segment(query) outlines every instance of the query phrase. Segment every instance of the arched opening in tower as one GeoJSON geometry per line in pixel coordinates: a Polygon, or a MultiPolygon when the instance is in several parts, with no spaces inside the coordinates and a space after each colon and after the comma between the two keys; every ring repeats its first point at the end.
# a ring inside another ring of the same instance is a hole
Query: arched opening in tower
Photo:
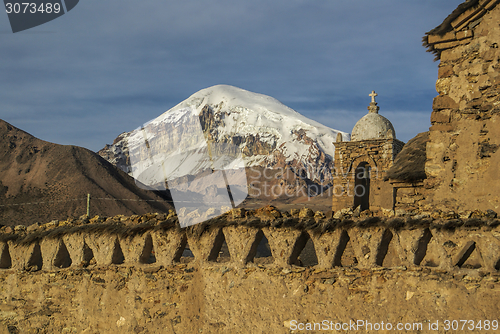
{"type": "Polygon", "coordinates": [[[355,171],[355,177],[354,200],[354,209],[361,205],[361,211],[369,209],[370,182],[370,174],[371,168],[367,162],[361,162],[357,167],[355,171]]]}

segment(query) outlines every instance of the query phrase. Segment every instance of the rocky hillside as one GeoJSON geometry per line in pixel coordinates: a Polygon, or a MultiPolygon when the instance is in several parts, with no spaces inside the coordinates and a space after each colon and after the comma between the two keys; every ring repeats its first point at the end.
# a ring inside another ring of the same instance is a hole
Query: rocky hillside
{"type": "Polygon", "coordinates": [[[76,217],[86,213],[86,194],[91,193],[91,215],[100,215],[133,214],[168,211],[171,206],[167,204],[165,196],[138,188],[132,178],[96,154],[86,149],[74,146],[53,144],[36,138],[0,119],[0,223],[6,225],[28,224],[55,219],[65,219],[72,216],[76,217]],[[98,198],[107,198],[107,200],[98,200],[98,198]],[[154,200],[159,202],[145,202],[154,200]]]}
{"type": "MultiPolygon", "coordinates": [[[[262,169],[277,169],[295,173],[294,181],[298,176],[306,182],[300,182],[300,187],[310,183],[326,185],[330,182],[335,139],[339,131],[331,129],[303,116],[271,97],[224,85],[219,85],[199,91],[139,129],[119,135],[112,145],[107,145],[98,153],[104,158],[130,175],[134,174],[134,167],[142,172],[151,166],[151,157],[163,162],[163,171],[156,170],[140,181],[150,184],[161,183],[160,174],[169,179],[201,174],[204,170],[220,166],[228,167],[227,161],[237,161],[237,168],[254,168],[253,174],[259,174],[262,169]],[[208,142],[208,153],[201,149],[208,142]]],[[[347,133],[341,133],[346,140],[350,137],[347,133]]]]}

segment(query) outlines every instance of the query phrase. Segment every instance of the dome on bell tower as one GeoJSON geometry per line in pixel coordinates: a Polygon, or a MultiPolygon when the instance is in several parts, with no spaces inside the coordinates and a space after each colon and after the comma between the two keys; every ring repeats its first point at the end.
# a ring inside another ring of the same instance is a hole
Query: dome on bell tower
{"type": "Polygon", "coordinates": [[[378,114],[379,108],[374,98],[379,95],[373,91],[369,96],[373,99],[368,107],[369,112],[356,123],[351,134],[351,141],[355,141],[396,138],[396,134],[392,123],[386,118],[378,114]]]}

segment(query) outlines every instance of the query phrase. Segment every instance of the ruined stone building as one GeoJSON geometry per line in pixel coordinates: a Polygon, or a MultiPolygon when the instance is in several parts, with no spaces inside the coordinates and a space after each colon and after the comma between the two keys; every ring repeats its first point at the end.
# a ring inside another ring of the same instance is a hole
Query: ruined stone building
{"type": "Polygon", "coordinates": [[[498,0],[470,0],[461,4],[445,19],[443,23],[426,34],[423,41],[428,51],[434,53],[439,63],[438,78],[436,84],[438,96],[434,97],[430,131],[416,136],[401,149],[402,143],[391,137],[392,132],[379,137],[373,136],[370,131],[363,132],[366,136],[357,134],[358,124],[369,124],[361,118],[353,130],[353,141],[344,143],[337,140],[335,158],[336,169],[347,168],[352,172],[344,177],[338,177],[337,184],[354,186],[363,182],[353,171],[364,166],[377,167],[378,173],[376,181],[372,174],[367,188],[369,194],[365,203],[354,192],[339,197],[334,195],[333,206],[334,211],[347,207],[355,207],[363,202],[361,209],[376,210],[380,208],[401,209],[411,212],[424,212],[438,209],[444,211],[497,210],[500,204],[500,179],[499,175],[500,157],[498,150],[500,143],[500,95],[500,8],[498,0]]]}
{"type": "Polygon", "coordinates": [[[427,190],[427,202],[440,207],[453,210],[496,209],[499,205],[500,180],[498,170],[500,163],[500,155],[497,151],[500,141],[499,133],[500,87],[500,7],[497,0],[477,0],[464,2],[439,26],[426,34],[424,44],[440,61],[436,89],[439,94],[434,100],[426,155],[425,170],[427,177],[423,184],[427,190]]]}

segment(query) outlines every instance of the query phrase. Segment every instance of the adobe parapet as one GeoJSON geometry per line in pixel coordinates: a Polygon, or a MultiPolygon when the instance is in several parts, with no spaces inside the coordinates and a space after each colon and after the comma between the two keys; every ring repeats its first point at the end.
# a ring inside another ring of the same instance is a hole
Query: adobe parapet
{"type": "MultiPolygon", "coordinates": [[[[237,210],[209,222],[184,229],[179,228],[175,215],[155,214],[141,216],[82,219],[27,227],[1,228],[0,257],[0,333],[219,333],[236,334],[259,333],[298,333],[298,323],[322,323],[352,330],[352,322],[363,321],[375,324],[414,324],[410,332],[429,332],[428,327],[439,321],[438,333],[447,333],[444,321],[465,319],[492,325],[500,313],[500,237],[499,220],[479,214],[472,218],[369,217],[333,219],[306,209],[288,214],[270,207],[257,211],[237,210]],[[265,240],[270,251],[267,258],[262,250],[265,240]]],[[[343,332],[330,326],[328,332],[343,332]]],[[[357,327],[357,332],[375,332],[357,327]]]]}
{"type": "Polygon", "coordinates": [[[128,217],[120,216],[108,218],[97,217],[59,222],[54,221],[44,225],[32,225],[26,229],[22,226],[2,228],[0,236],[0,268],[30,271],[47,270],[51,271],[66,268],[91,268],[113,265],[136,266],[158,266],[169,267],[181,262],[194,261],[201,266],[222,263],[226,266],[249,267],[259,264],[269,267],[287,268],[295,266],[329,269],[334,268],[399,268],[422,267],[450,270],[471,269],[483,272],[497,272],[500,268],[500,220],[493,218],[441,219],[428,217],[373,217],[342,219],[326,218],[324,214],[306,209],[282,213],[271,206],[257,211],[236,210],[212,220],[187,228],[181,229],[174,214],[152,214],[128,217]],[[268,247],[270,253],[268,258],[259,260],[259,247],[268,247]]]}

